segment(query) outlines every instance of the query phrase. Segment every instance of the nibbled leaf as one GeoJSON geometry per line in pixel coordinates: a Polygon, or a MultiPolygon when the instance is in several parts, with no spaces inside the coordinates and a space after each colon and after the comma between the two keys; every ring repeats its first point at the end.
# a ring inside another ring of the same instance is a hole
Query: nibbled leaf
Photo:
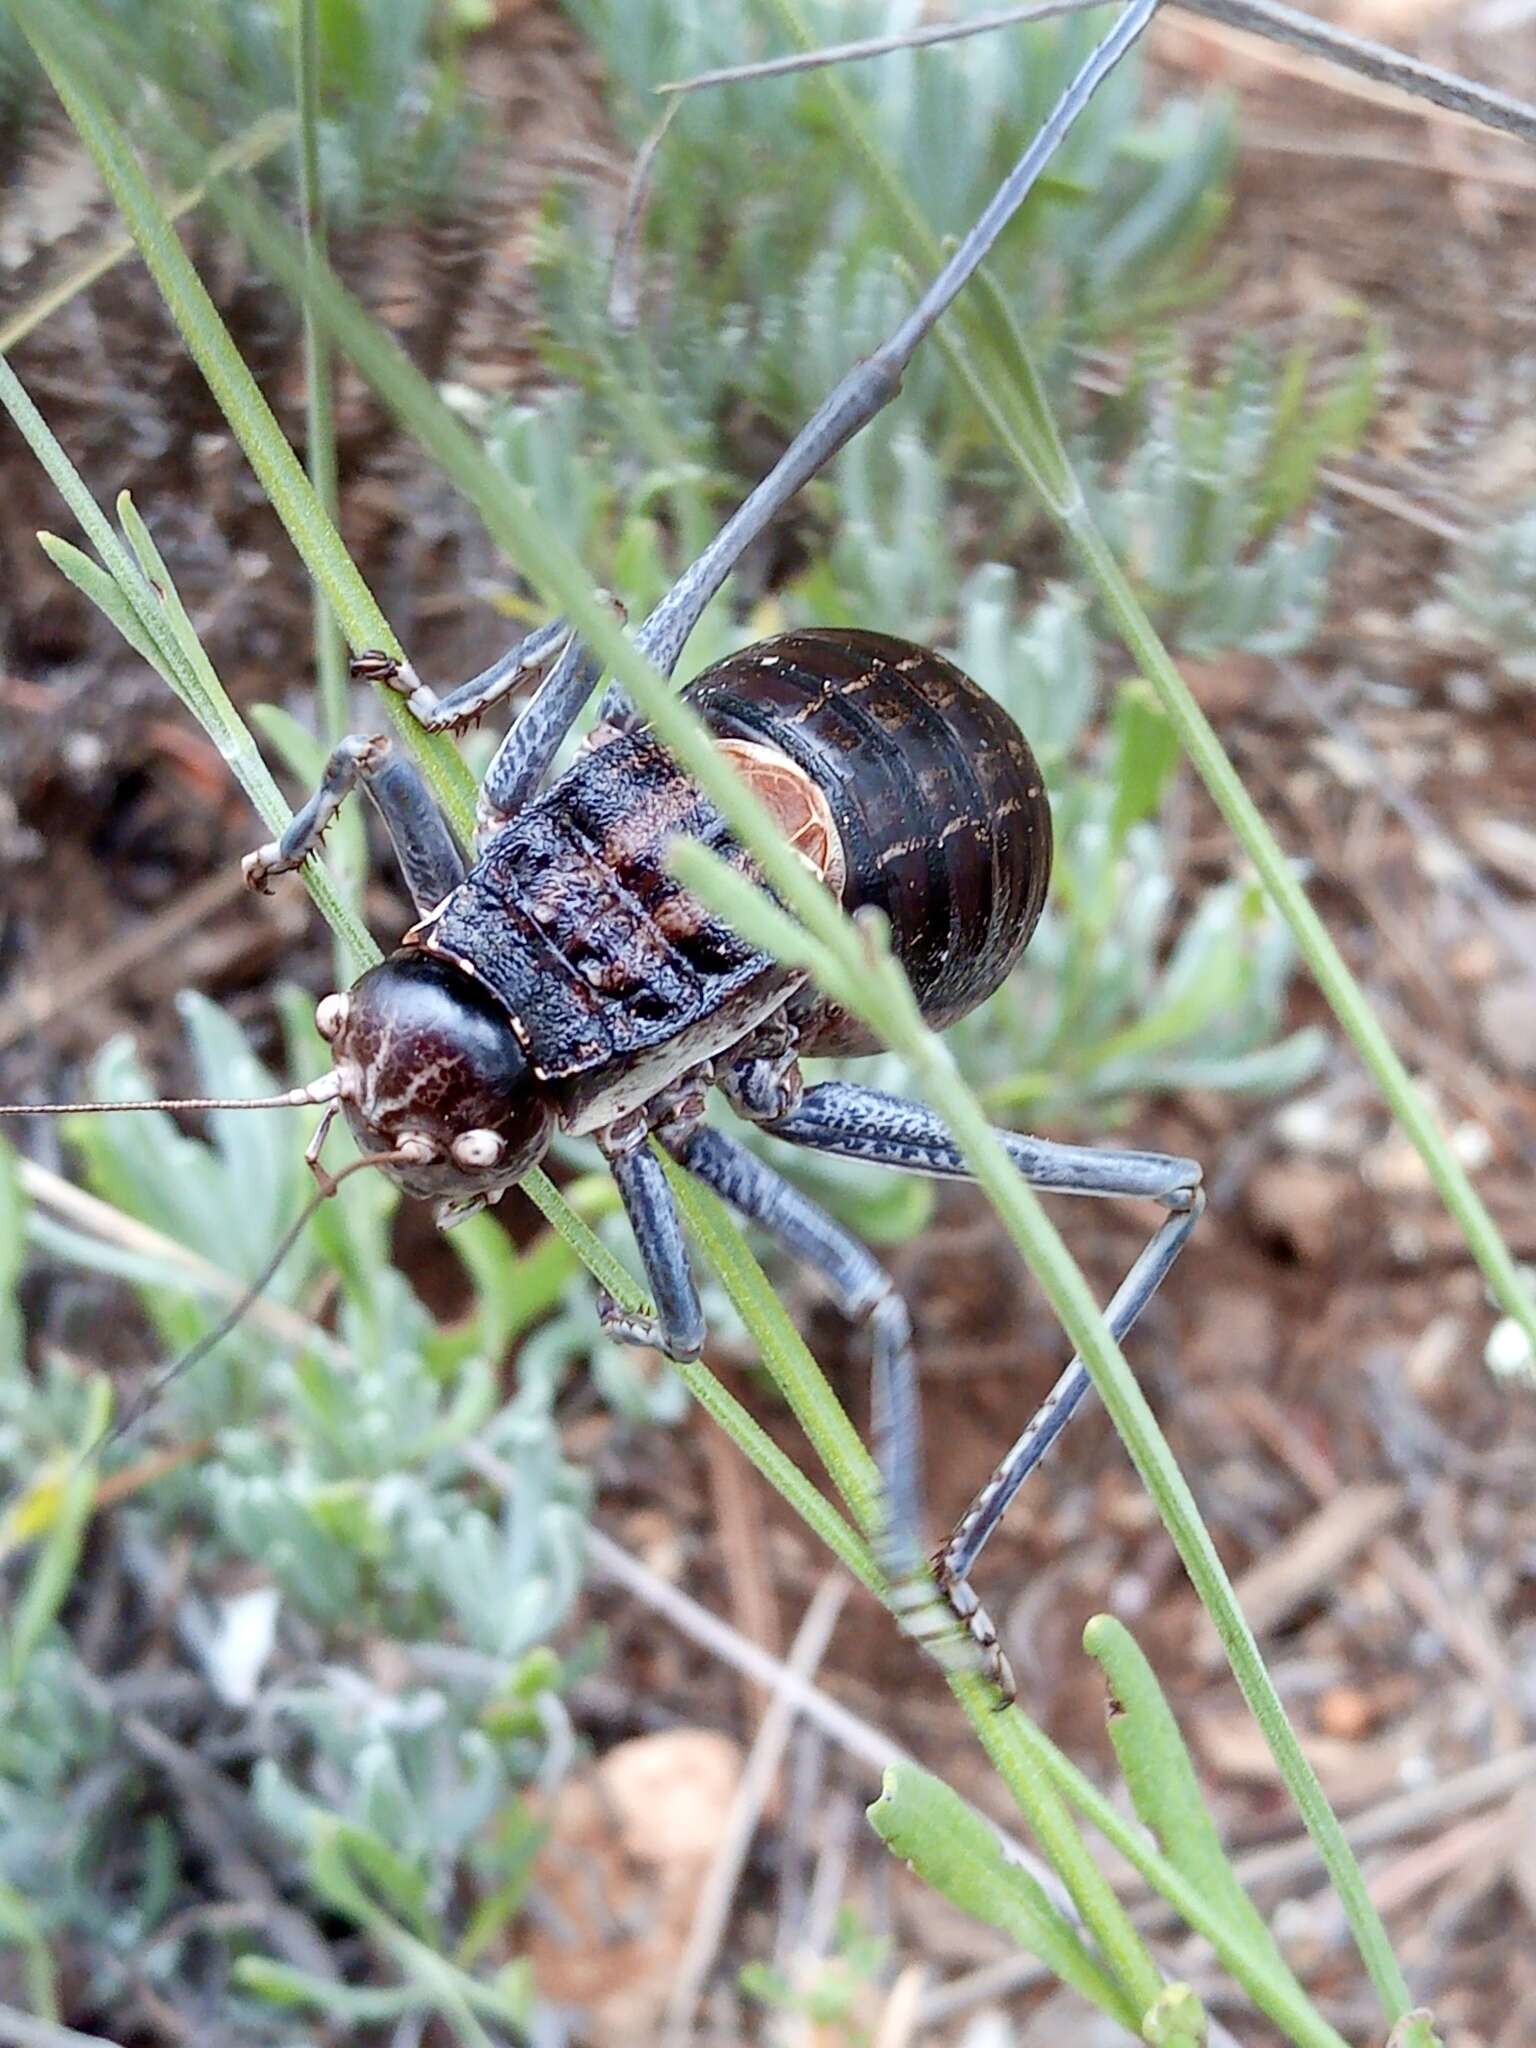
{"type": "MultiPolygon", "coordinates": [[[[1129,1631],[1113,1617],[1098,1615],[1084,1629],[1084,1648],[1103,1667],[1110,1692],[1108,1731],[1137,1814],[1170,1860],[1232,1924],[1272,1971],[1304,1997],[1265,1922],[1236,1877],[1206,1805],[1188,1750],[1150,1665],[1129,1631]]],[[[1182,2043],[1186,2036],[1174,2032],[1166,2040],[1182,2043]]]]}
{"type": "Polygon", "coordinates": [[[1031,1874],[1006,1860],[995,1831],[947,1785],[914,1764],[901,1763],[886,1769],[881,1796],[867,1810],[871,1826],[890,1851],[957,1908],[998,1929],[1135,2034],[1138,2020],[1121,1990],[1105,1973],[1031,1874]]]}
{"type": "Polygon", "coordinates": [[[1202,2003],[1192,1987],[1182,1982],[1167,1985],[1156,2002],[1142,2020],[1141,2033],[1149,2048],[1205,2048],[1209,2025],[1202,2003]]]}

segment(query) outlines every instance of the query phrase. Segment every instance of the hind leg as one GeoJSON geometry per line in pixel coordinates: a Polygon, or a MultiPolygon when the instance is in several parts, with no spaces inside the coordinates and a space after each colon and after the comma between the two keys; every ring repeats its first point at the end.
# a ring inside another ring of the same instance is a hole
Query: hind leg
{"type": "MultiPolygon", "coordinates": [[[[1007,1131],[998,1134],[1029,1184],[1043,1191],[1093,1197],[1136,1196],[1154,1200],[1170,1212],[1130,1270],[1107,1308],[1106,1319],[1117,1342],[1129,1331],[1173,1265],[1205,1207],[1198,1162],[1169,1155],[1062,1145],[1007,1131]]],[[[852,1084],[828,1083],[807,1090],[796,1108],[764,1123],[761,1128],[792,1143],[846,1157],[946,1178],[970,1178],[969,1170],[938,1116],[921,1105],[852,1084]]],[[[1085,1365],[1075,1356],[934,1559],[940,1587],[960,1618],[973,1627],[980,1611],[968,1578],[984,1546],[1022,1485],[1048,1452],[1092,1386],[1085,1365]]]]}

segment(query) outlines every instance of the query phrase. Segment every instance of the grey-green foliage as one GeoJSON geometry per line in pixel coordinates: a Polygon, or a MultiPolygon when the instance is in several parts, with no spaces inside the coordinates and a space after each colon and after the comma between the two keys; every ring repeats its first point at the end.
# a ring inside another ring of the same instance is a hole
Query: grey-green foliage
{"type": "MultiPolygon", "coordinates": [[[[337,225],[440,211],[455,199],[477,131],[461,75],[460,49],[474,12],[456,0],[317,0],[324,98],[322,109],[322,170],[328,207],[337,225]]],[[[292,107],[292,6],[288,0],[204,0],[196,7],[167,6],[164,0],[89,0],[91,21],[135,72],[200,111],[211,135],[227,138],[266,112],[292,107]]],[[[0,118],[17,138],[48,103],[37,68],[17,27],[0,11],[0,118]]]]}
{"type": "MultiPolygon", "coordinates": [[[[175,1613],[208,1689],[202,1713],[236,1714],[256,1756],[260,1802],[309,1873],[318,1904],[349,1912],[343,1852],[366,1870],[387,1852],[419,1887],[433,1954],[453,1950],[477,1910],[502,1928],[517,1908],[529,1848],[518,1822],[518,1788],[558,1770],[571,1749],[548,1640],[568,1614],[579,1578],[588,1480],[564,1459],[552,1407],[580,1346],[546,1344],[521,1364],[510,1392],[500,1375],[510,1336],[543,1313],[552,1295],[489,1217],[471,1220],[452,1240],[475,1284],[466,1318],[441,1325],[390,1261],[387,1235],[398,1197],[379,1174],[356,1174],[325,1207],[236,1334],[164,1394],[163,1422],[170,1441],[200,1440],[200,1456],[115,1511],[117,1538],[153,1572],[174,1545],[188,1568],[175,1613]],[[397,1675],[369,1676],[323,1649],[343,1636],[388,1647],[397,1675]],[[220,1592],[229,1565],[255,1566],[274,1592],[253,1614],[220,1592]],[[328,1326],[297,1342],[271,1312],[305,1312],[331,1284],[337,1293],[328,1326]],[[508,1476],[505,1488],[480,1484],[463,1455],[470,1440],[508,1476]]],[[[146,1833],[136,1816],[142,1773],[119,1739],[104,1691],[61,1628],[49,1626],[0,1713],[0,1949],[22,1941],[3,1886],[22,1897],[41,1942],[72,1932],[90,1937],[105,1996],[119,1966],[147,1942],[161,1971],[181,1968],[179,1942],[157,1943],[159,1923],[182,1903],[182,1856],[196,1853],[166,1822],[146,1833]]],[[[186,1137],[164,1116],[76,1118],[70,1128],[96,1192],[207,1260],[236,1287],[255,1274],[308,1191],[301,1112],[213,1113],[207,1141],[186,1137]]],[[[26,1372],[11,1303],[18,1234],[6,1229],[0,1331],[0,1534],[13,1543],[46,1526],[58,1444],[79,1441],[84,1388],[63,1360],[26,1372]]],[[[229,1298],[188,1277],[170,1256],[118,1251],[34,1213],[26,1229],[35,1250],[130,1279],[168,1353],[206,1333],[229,1298]]],[[[274,1083],[231,1022],[202,998],[182,1006],[202,1085],[215,1095],[271,1093],[274,1083]]],[[[391,1958],[403,2011],[426,2004],[451,2018],[461,1995],[506,2019],[525,1991],[499,1979],[419,1984],[393,1934],[357,1912],[359,1929],[391,1958]]],[[[278,2006],[314,2001],[279,1970],[273,1977],[245,1934],[233,1942],[249,1996],[278,2006]]],[[[98,1091],[117,1100],[147,1092],[127,1050],[115,1045],[97,1063],[98,1091]]],[[[295,1067],[311,1072],[323,1052],[297,999],[286,1006],[295,1067]]],[[[12,1224],[23,1214],[9,1171],[0,1182],[12,1224]]],[[[132,1437],[109,1453],[119,1469],[144,1453],[132,1437]]],[[[283,2038],[253,2018],[253,2039],[283,2038]]],[[[333,1133],[333,1167],[349,1142],[333,1133]]]]}
{"type": "Polygon", "coordinates": [[[1098,523],[1128,570],[1165,636],[1180,650],[1202,658],[1232,647],[1269,655],[1294,653],[1311,639],[1321,621],[1335,537],[1329,520],[1316,510],[1299,519],[1315,489],[1322,457],[1353,445],[1375,411],[1380,345],[1368,332],[1364,346],[1317,396],[1308,396],[1309,353],[1298,348],[1277,363],[1253,337],[1241,338],[1203,384],[1184,362],[1155,346],[1137,366],[1129,388],[1083,428],[1074,454],[1098,523]]]}
{"type": "Polygon", "coordinates": [[[1442,595],[1456,608],[1458,627],[1493,652],[1506,676],[1527,687],[1536,685],[1536,502],[1460,542],[1451,568],[1442,581],[1442,595]]]}
{"type": "MultiPolygon", "coordinates": [[[[678,112],[660,153],[649,206],[647,244],[656,257],[642,298],[645,326],[627,342],[598,347],[604,389],[654,392],[677,434],[708,460],[724,403],[747,397],[783,430],[799,425],[852,358],[883,336],[903,301],[888,230],[849,187],[838,152],[827,148],[817,81],[790,77],[696,94],[678,112]]],[[[1086,110],[995,257],[995,270],[1038,336],[1112,333],[1186,281],[1223,212],[1231,124],[1218,108],[1173,98],[1152,118],[1142,115],[1139,63],[1133,57],[1109,79],[1086,110]]],[[[1103,30],[1103,18],[1075,17],[934,50],[900,52],[844,74],[933,227],[963,232],[1103,30]]],[[[782,46],[769,9],[723,9],[700,0],[567,0],[568,10],[604,60],[615,120],[632,146],[656,123],[655,84],[782,46]]],[[[571,264],[563,237],[552,283],[564,313],[556,328],[590,364],[601,319],[601,261],[571,264]]],[[[960,408],[941,361],[929,351],[914,361],[903,391],[902,418],[935,445],[961,426],[960,408]]],[[[822,1],[805,9],[817,40],[833,41],[913,25],[921,11],[906,0],[822,1]]]]}

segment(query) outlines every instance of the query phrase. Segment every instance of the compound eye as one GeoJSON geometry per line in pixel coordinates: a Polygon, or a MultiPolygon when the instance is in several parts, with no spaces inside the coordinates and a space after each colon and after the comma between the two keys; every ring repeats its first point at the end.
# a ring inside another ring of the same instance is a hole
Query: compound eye
{"type": "Polygon", "coordinates": [[[394,1149],[400,1163],[415,1166],[431,1163],[438,1155],[436,1146],[430,1138],[420,1132],[404,1133],[397,1139],[394,1149]]]}
{"type": "Polygon", "coordinates": [[[341,1034],[346,1024],[350,1009],[350,998],[346,993],[334,992],[321,999],[315,1013],[315,1025],[320,1036],[327,1042],[334,1042],[341,1034]]]}
{"type": "Polygon", "coordinates": [[[451,1149],[454,1164],[467,1171],[481,1171],[496,1167],[506,1152],[505,1140],[497,1133],[488,1129],[475,1129],[461,1134],[454,1139],[451,1149]]]}

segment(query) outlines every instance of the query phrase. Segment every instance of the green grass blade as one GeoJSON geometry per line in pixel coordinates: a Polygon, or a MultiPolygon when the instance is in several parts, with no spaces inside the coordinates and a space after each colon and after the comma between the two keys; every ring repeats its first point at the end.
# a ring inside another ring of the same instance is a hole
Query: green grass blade
{"type": "MultiPolygon", "coordinates": [[[[317,0],[298,0],[293,29],[300,201],[306,259],[325,258],[326,237],[320,158],[320,56],[317,0]]],[[[338,490],[330,351],[329,342],[306,304],[303,315],[308,470],[316,496],[334,526],[338,515],[338,490]]],[[[346,678],[340,629],[322,586],[315,584],[315,646],[323,732],[333,747],[346,731],[346,678]]]]}
{"type": "Polygon", "coordinates": [[[884,1603],[888,1597],[888,1587],[865,1541],[822,1495],[741,1404],[703,1364],[695,1360],[671,1365],[697,1402],[857,1580],[884,1603]]]}
{"type": "MultiPolygon", "coordinates": [[[[1227,1971],[1297,2048],[1349,2048],[1343,2037],[1321,2017],[1304,1996],[1298,1996],[1289,1977],[1275,1977],[1267,1970],[1262,1953],[1256,1952],[1216,1909],[1206,1894],[1159,1852],[1139,1826],[1131,1820],[1023,1714],[987,1712],[988,1691],[978,1679],[952,1681],[995,1768],[1013,1790],[1020,1783],[1041,1779],[1089,1821],[1188,1926],[1206,1939],[1227,1971]],[[974,1701],[964,1698],[968,1689],[976,1693],[974,1701]]],[[[1137,2009],[1146,2012],[1154,2008],[1162,1987],[1154,1986],[1137,2009]]]]}
{"type": "Polygon", "coordinates": [[[176,688],[173,673],[139,620],[136,611],[116,581],[101,565],[69,542],[49,532],[39,532],[38,542],[53,565],[103,614],[146,664],[155,669],[172,688],[176,688]]]}
{"type": "MultiPolygon", "coordinates": [[[[65,57],[66,10],[42,8],[36,0],[13,0],[16,16],[121,212],[189,350],[312,578],[326,592],[354,652],[377,647],[399,655],[399,644],[233,342],[115,118],[92,84],[71,34],[65,57]]],[[[425,735],[396,698],[387,699],[389,715],[417,757],[431,785],[466,839],[472,832],[473,789],[462,761],[448,742],[425,735]]]]}
{"type": "Polygon", "coordinates": [[[870,1539],[877,1539],[884,1523],[881,1482],[875,1463],[720,1199],[657,1148],[681,1212],[757,1343],[766,1367],[858,1524],[870,1539]]]}
{"type": "MultiPolygon", "coordinates": [[[[298,0],[293,23],[293,47],[298,119],[297,132],[300,203],[306,261],[325,257],[326,237],[320,154],[320,44],[317,0],[298,0]]],[[[340,513],[330,345],[306,303],[302,316],[305,369],[307,470],[317,499],[334,528],[340,513]]],[[[334,748],[348,731],[348,678],[345,643],[337,615],[321,582],[312,582],[312,633],[319,704],[319,729],[329,747],[334,748]]],[[[355,901],[366,871],[367,841],[355,812],[338,818],[335,860],[351,899],[355,901]]]]}
{"type": "MultiPolygon", "coordinates": [[[[170,606],[180,607],[168,577],[157,587],[151,585],[99,507],[5,358],[0,355],[0,400],[94,547],[117,593],[106,614],[117,625],[121,606],[126,606],[137,626],[132,642],[152,663],[209,734],[267,828],[276,836],[292,816],[242,721],[206,661],[194,666],[170,615],[170,606]]],[[[335,880],[321,862],[311,860],[304,868],[304,881],[323,916],[361,965],[379,957],[377,947],[347,906],[335,880]]],[[[50,536],[43,545],[67,575],[90,558],[69,554],[70,545],[50,536]]],[[[96,597],[92,579],[72,577],[87,596],[96,597]]]]}
{"type": "Polygon", "coordinates": [[[610,1296],[629,1313],[647,1318],[656,1312],[645,1290],[566,1202],[542,1168],[536,1168],[518,1185],[610,1296]]]}

